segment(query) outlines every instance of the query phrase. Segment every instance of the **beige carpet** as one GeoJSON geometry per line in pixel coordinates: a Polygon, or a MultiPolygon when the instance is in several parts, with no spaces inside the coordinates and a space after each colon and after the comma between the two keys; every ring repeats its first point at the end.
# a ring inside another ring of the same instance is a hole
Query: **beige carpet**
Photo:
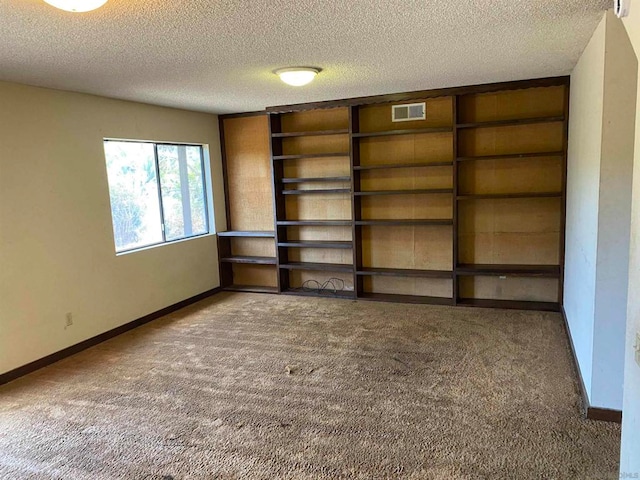
{"type": "Polygon", "coordinates": [[[425,479],[616,479],[620,431],[617,425],[580,419],[577,389],[565,335],[559,314],[377,303],[267,295],[222,293],[0,388],[0,479],[285,479],[390,478],[425,479]]]}

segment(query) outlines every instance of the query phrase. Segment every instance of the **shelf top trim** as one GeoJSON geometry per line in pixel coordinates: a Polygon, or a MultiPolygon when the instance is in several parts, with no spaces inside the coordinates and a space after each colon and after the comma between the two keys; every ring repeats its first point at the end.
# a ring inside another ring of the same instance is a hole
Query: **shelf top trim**
{"type": "Polygon", "coordinates": [[[350,98],[346,99],[267,107],[266,112],[270,114],[288,113],[301,111],[342,107],[361,106],[384,103],[400,103],[413,100],[433,98],[448,96],[487,93],[510,90],[517,90],[540,87],[563,86],[569,85],[570,76],[559,76],[525,80],[503,82],[427,90],[423,90],[401,93],[350,98]]]}

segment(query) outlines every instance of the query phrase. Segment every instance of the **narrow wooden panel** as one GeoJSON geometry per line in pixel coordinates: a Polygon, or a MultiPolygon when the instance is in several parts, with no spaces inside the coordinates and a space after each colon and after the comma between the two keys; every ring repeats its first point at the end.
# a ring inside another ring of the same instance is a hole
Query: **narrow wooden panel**
{"type": "Polygon", "coordinates": [[[359,132],[375,132],[387,130],[422,128],[448,126],[452,125],[452,97],[440,97],[420,100],[415,100],[409,103],[415,103],[426,102],[426,119],[424,120],[401,122],[392,122],[392,103],[366,106],[359,109],[359,132]]]}
{"type": "MultiPolygon", "coordinates": [[[[339,153],[346,153],[348,156],[349,148],[349,134],[341,135],[303,137],[282,138],[283,155],[289,155],[339,153]]],[[[345,161],[348,163],[348,157],[345,161]]]]}
{"type": "Polygon", "coordinates": [[[349,125],[348,108],[333,108],[331,109],[321,109],[289,113],[281,115],[281,124],[283,132],[303,132],[323,130],[330,130],[347,129],[349,125]]]}
{"type": "Polygon", "coordinates": [[[313,226],[301,226],[297,227],[289,227],[287,238],[290,240],[323,240],[328,241],[332,240],[337,241],[351,241],[352,231],[351,227],[330,227],[332,228],[313,226]]]}
{"type": "Polygon", "coordinates": [[[379,137],[363,138],[359,140],[360,150],[360,165],[372,165],[434,162],[453,161],[453,135],[449,133],[434,133],[432,134],[417,134],[388,137],[379,137]]]}
{"type": "Polygon", "coordinates": [[[514,233],[484,233],[469,235],[459,235],[459,262],[464,263],[529,264],[555,265],[559,263],[558,247],[559,241],[559,232],[551,232],[541,233],[529,232],[525,234],[518,232],[514,233]]]}
{"type": "Polygon", "coordinates": [[[390,190],[415,189],[446,188],[452,188],[453,184],[452,171],[452,166],[443,166],[426,169],[422,168],[404,168],[385,170],[364,170],[360,172],[361,187],[361,191],[390,190]]]}
{"type": "Polygon", "coordinates": [[[452,281],[447,279],[417,278],[389,277],[364,277],[363,282],[364,293],[377,293],[407,295],[442,297],[452,297],[452,281]]]}
{"type": "Polygon", "coordinates": [[[310,248],[290,248],[288,255],[289,261],[294,262],[317,263],[324,263],[347,264],[352,262],[352,251],[349,249],[332,249],[310,248]]]}
{"type": "Polygon", "coordinates": [[[560,157],[541,157],[533,159],[513,159],[491,160],[479,162],[463,162],[458,168],[458,191],[460,195],[473,194],[546,192],[562,192],[562,177],[563,162],[560,157]]]}
{"type": "Polygon", "coordinates": [[[473,200],[462,202],[459,206],[459,213],[460,217],[459,228],[461,234],[489,232],[516,232],[525,233],[556,232],[560,230],[559,198],[544,198],[542,199],[501,199],[473,200]]]}
{"type": "Polygon", "coordinates": [[[390,228],[373,226],[374,227],[362,227],[362,261],[364,267],[436,270],[452,270],[452,242],[450,226],[402,226],[390,228]]]}
{"type": "Polygon", "coordinates": [[[350,194],[329,194],[325,195],[312,195],[288,196],[286,199],[286,218],[300,220],[350,220],[351,216],[351,198],[350,194]]]}
{"type": "Polygon", "coordinates": [[[564,86],[555,86],[553,87],[524,89],[481,94],[466,95],[459,97],[458,108],[458,123],[467,123],[541,117],[554,116],[562,116],[564,112],[564,86]]]}
{"type": "MultiPolygon", "coordinates": [[[[348,291],[353,291],[354,286],[353,283],[353,276],[347,273],[343,272],[310,271],[301,270],[292,270],[289,274],[291,288],[300,288],[307,281],[315,281],[321,284],[332,278],[344,281],[344,289],[348,291]]],[[[342,286],[341,282],[333,281],[337,288],[338,287],[342,286]]],[[[309,287],[313,288],[315,284],[309,283],[309,287]]]]}
{"type": "Polygon", "coordinates": [[[459,206],[458,214],[459,220],[459,263],[500,264],[547,264],[554,265],[559,263],[559,244],[561,225],[560,199],[511,199],[509,200],[475,200],[464,202],[459,206]]]}
{"type": "Polygon", "coordinates": [[[253,255],[257,256],[274,257],[276,256],[275,247],[275,243],[273,238],[230,238],[231,246],[231,254],[240,256],[253,255]]]}
{"type": "Polygon", "coordinates": [[[405,219],[448,219],[452,218],[452,213],[453,203],[451,194],[426,195],[420,194],[412,194],[412,195],[374,196],[368,196],[362,197],[362,220],[405,219]]]}
{"type": "Polygon", "coordinates": [[[284,162],[284,177],[289,178],[319,177],[328,176],[350,176],[350,167],[348,158],[344,157],[324,157],[326,158],[312,159],[289,160],[284,162]]]}
{"type": "Polygon", "coordinates": [[[224,120],[224,140],[228,191],[227,195],[230,217],[229,222],[232,230],[273,230],[273,195],[271,178],[270,155],[270,137],[267,115],[247,117],[231,118],[224,120]]]}
{"type": "Polygon", "coordinates": [[[470,277],[462,276],[459,280],[460,296],[463,298],[468,298],[502,300],[515,300],[530,301],[553,302],[557,301],[558,284],[558,280],[549,278],[513,277],[499,278],[501,277],[470,277]]]}
{"type": "Polygon", "coordinates": [[[239,285],[257,285],[273,287],[277,286],[277,268],[273,266],[233,264],[233,283],[239,285]]]}
{"type": "Polygon", "coordinates": [[[464,157],[473,156],[560,151],[563,146],[563,122],[558,122],[525,125],[469,129],[459,131],[458,138],[458,155],[464,157]]]}

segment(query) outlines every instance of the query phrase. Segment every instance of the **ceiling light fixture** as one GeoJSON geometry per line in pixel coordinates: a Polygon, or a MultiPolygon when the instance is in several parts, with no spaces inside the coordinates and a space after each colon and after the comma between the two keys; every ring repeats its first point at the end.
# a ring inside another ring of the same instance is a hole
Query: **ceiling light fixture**
{"type": "Polygon", "coordinates": [[[109,0],[43,0],[47,3],[55,7],[66,11],[79,13],[80,12],[87,12],[98,8],[105,4],[109,0]]]}
{"type": "Polygon", "coordinates": [[[275,74],[279,76],[282,81],[292,86],[302,86],[311,82],[321,70],[320,68],[306,67],[293,67],[289,68],[282,68],[274,71],[275,74]]]}

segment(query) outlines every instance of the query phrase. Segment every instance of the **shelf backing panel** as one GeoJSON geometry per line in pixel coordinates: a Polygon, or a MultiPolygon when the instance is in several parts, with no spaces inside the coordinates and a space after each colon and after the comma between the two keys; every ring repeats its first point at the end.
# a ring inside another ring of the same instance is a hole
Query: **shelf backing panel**
{"type": "Polygon", "coordinates": [[[534,88],[487,93],[464,95],[458,98],[458,123],[469,123],[544,117],[563,115],[564,97],[564,86],[553,86],[555,87],[534,88]]]}
{"type": "Polygon", "coordinates": [[[453,134],[448,132],[429,133],[374,137],[367,137],[358,139],[360,147],[360,165],[366,166],[392,164],[439,162],[452,161],[453,157],[453,134]]]}
{"type": "Polygon", "coordinates": [[[314,136],[308,137],[290,137],[282,139],[282,147],[283,155],[319,154],[338,153],[346,153],[345,162],[349,163],[348,157],[349,147],[349,134],[342,134],[340,135],[314,136]]]}
{"type": "Polygon", "coordinates": [[[458,209],[459,227],[459,263],[496,264],[548,264],[553,265],[559,263],[559,245],[561,229],[561,198],[543,198],[541,199],[508,199],[472,200],[461,202],[458,209]]]}
{"type": "Polygon", "coordinates": [[[361,210],[363,220],[412,219],[448,219],[452,218],[453,201],[451,194],[403,194],[401,195],[363,196],[361,202],[362,205],[361,210]]]}
{"type": "Polygon", "coordinates": [[[427,169],[421,168],[403,168],[384,170],[366,170],[360,171],[361,191],[389,190],[416,189],[445,188],[453,188],[452,166],[443,166],[441,167],[431,167],[427,169]]]}
{"type": "Polygon", "coordinates": [[[452,270],[452,263],[453,248],[451,226],[395,226],[391,228],[382,226],[362,226],[362,263],[364,267],[430,270],[452,270]]]}
{"type": "Polygon", "coordinates": [[[351,196],[347,193],[340,194],[318,194],[287,196],[285,200],[286,214],[286,219],[307,220],[351,220],[351,196]]]}
{"type": "Polygon", "coordinates": [[[348,291],[353,291],[354,287],[353,279],[353,275],[346,272],[342,272],[295,270],[291,270],[289,273],[290,288],[300,288],[306,280],[316,280],[321,284],[332,278],[337,278],[344,281],[344,289],[348,291]]]}
{"type": "Polygon", "coordinates": [[[452,101],[452,97],[435,97],[437,98],[420,99],[403,102],[389,103],[370,105],[359,107],[359,132],[363,133],[390,130],[418,129],[423,128],[451,126],[453,121],[452,101]],[[426,120],[396,122],[392,122],[392,105],[411,103],[421,103],[426,102],[426,120]]]}
{"type": "Polygon", "coordinates": [[[563,151],[563,138],[564,126],[562,122],[549,122],[536,124],[478,128],[472,128],[460,130],[458,136],[458,155],[463,157],[489,155],[512,154],[558,151],[563,151]]]}
{"type": "Polygon", "coordinates": [[[349,113],[347,108],[341,107],[342,108],[321,109],[287,113],[280,115],[282,132],[304,132],[324,130],[331,130],[348,129],[349,123],[349,113]]]}
{"type": "Polygon", "coordinates": [[[423,278],[380,276],[367,276],[363,278],[363,289],[365,293],[376,293],[406,295],[438,297],[452,297],[452,281],[448,279],[423,278]]]}
{"type": "Polygon", "coordinates": [[[224,127],[227,181],[228,188],[226,200],[229,206],[230,217],[229,221],[231,230],[273,230],[273,193],[271,175],[268,119],[266,115],[223,119],[224,127]]]}
{"type": "Polygon", "coordinates": [[[489,299],[494,300],[513,300],[530,301],[557,302],[559,281],[553,278],[519,277],[507,276],[506,278],[477,276],[461,276],[459,279],[459,294],[461,298],[489,299]]]}
{"type": "Polygon", "coordinates": [[[500,193],[525,192],[562,192],[562,176],[563,160],[558,156],[534,158],[487,160],[472,162],[460,162],[458,169],[458,191],[460,195],[469,194],[500,193]]]}
{"type": "Polygon", "coordinates": [[[277,287],[277,269],[275,265],[262,265],[240,264],[232,264],[233,278],[233,283],[237,285],[257,285],[273,287],[277,287]]]}

